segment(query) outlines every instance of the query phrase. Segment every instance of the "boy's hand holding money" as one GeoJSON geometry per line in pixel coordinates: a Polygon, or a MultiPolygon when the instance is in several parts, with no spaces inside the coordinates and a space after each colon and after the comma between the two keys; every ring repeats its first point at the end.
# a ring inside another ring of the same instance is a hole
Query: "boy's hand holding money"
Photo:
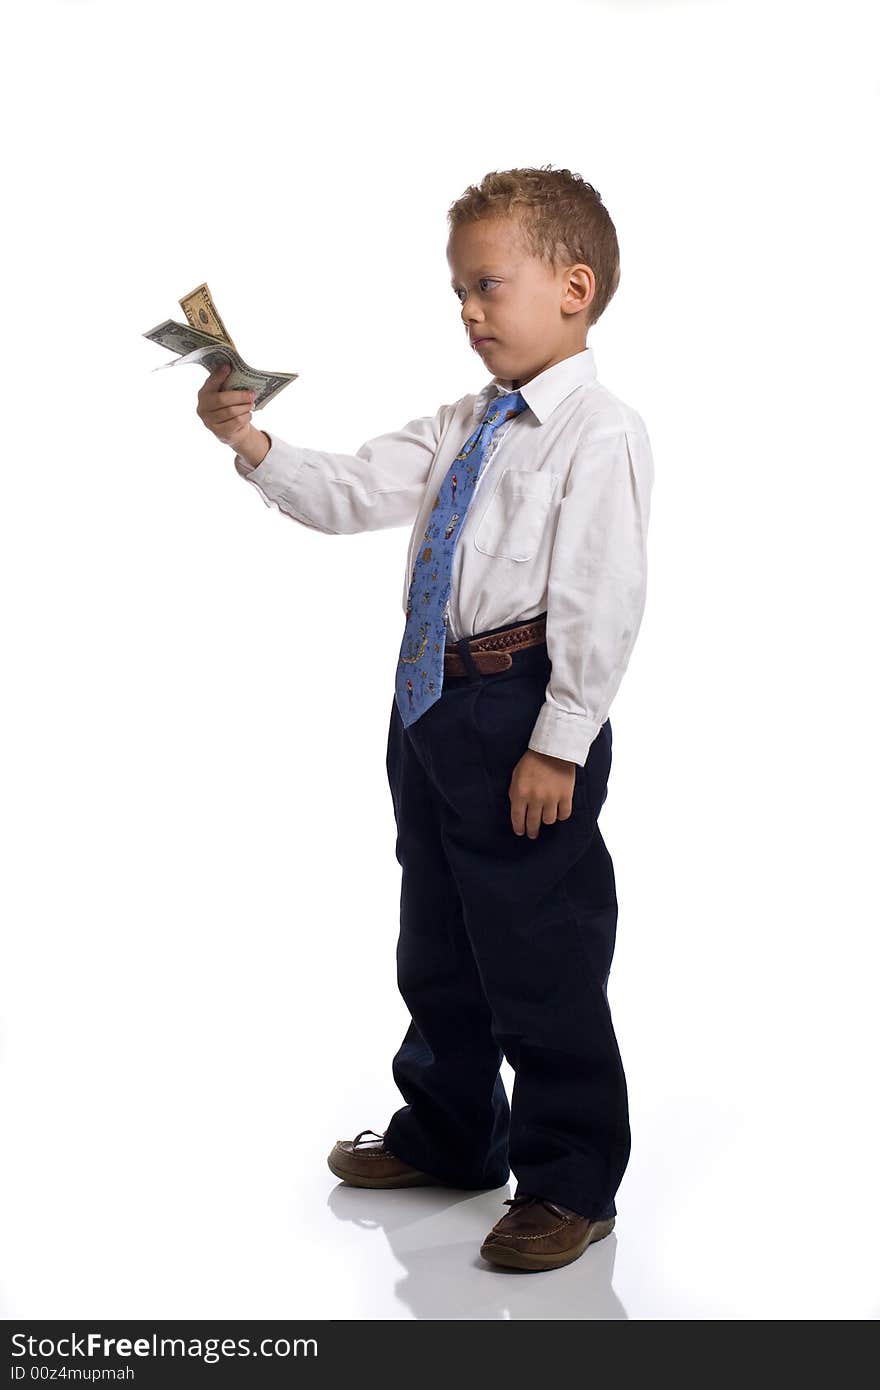
{"type": "Polygon", "coordinates": [[[255,392],[246,390],[223,391],[222,383],[231,370],[231,364],[224,363],[209,374],[198,393],[197,414],[208,429],[220,440],[234,449],[251,464],[258,464],[270,449],[271,442],[266,434],[252,425],[252,416],[255,392]]]}

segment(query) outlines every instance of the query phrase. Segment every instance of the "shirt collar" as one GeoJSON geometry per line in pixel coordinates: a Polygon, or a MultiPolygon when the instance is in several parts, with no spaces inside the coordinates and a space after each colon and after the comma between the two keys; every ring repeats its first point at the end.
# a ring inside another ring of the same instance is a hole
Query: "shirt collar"
{"type": "MultiPolygon", "coordinates": [[[[519,389],[528,406],[542,425],[559,404],[579,386],[589,384],[596,379],[597,373],[593,348],[587,346],[582,350],[544,370],[519,389]]],[[[510,394],[513,390],[512,381],[495,376],[475,397],[474,416],[482,419],[495,395],[510,394]]]]}

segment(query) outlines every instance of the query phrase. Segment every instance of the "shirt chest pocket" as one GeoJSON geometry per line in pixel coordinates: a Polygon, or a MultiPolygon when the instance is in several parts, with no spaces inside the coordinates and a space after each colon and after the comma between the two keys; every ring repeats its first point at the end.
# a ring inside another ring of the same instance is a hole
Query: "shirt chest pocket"
{"type": "Polygon", "coordinates": [[[486,555],[518,561],[533,559],[544,533],[557,482],[556,475],[506,467],[502,473],[474,535],[474,547],[486,555]]]}

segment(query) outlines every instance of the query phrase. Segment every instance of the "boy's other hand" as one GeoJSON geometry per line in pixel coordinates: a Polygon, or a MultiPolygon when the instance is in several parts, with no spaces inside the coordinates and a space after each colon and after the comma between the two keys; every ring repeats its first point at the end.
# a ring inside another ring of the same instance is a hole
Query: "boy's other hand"
{"type": "Polygon", "coordinates": [[[222,383],[231,371],[231,364],[225,363],[210,373],[198,393],[197,415],[211,432],[224,443],[236,449],[245,441],[252,428],[252,414],[255,392],[244,390],[223,391],[222,383]]]}
{"type": "Polygon", "coordinates": [[[511,821],[515,833],[521,836],[525,831],[531,839],[537,838],[541,824],[550,824],[570,818],[576,774],[573,762],[528,749],[514,769],[508,793],[511,803],[511,821]]]}

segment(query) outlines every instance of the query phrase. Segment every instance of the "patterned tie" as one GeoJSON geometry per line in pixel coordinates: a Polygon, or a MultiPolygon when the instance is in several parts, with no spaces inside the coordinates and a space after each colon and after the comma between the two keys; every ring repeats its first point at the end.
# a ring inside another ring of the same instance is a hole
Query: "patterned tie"
{"type": "Polygon", "coordinates": [[[443,681],[446,623],[445,607],[450,593],[454,550],[491,440],[499,426],[527,408],[527,403],[519,391],[495,397],[482,421],[456,457],[442,482],[414,564],[406,611],[406,624],[396,673],[395,698],[404,726],[409,726],[440,698],[443,681]],[[463,477],[455,466],[466,460],[463,477]]]}

